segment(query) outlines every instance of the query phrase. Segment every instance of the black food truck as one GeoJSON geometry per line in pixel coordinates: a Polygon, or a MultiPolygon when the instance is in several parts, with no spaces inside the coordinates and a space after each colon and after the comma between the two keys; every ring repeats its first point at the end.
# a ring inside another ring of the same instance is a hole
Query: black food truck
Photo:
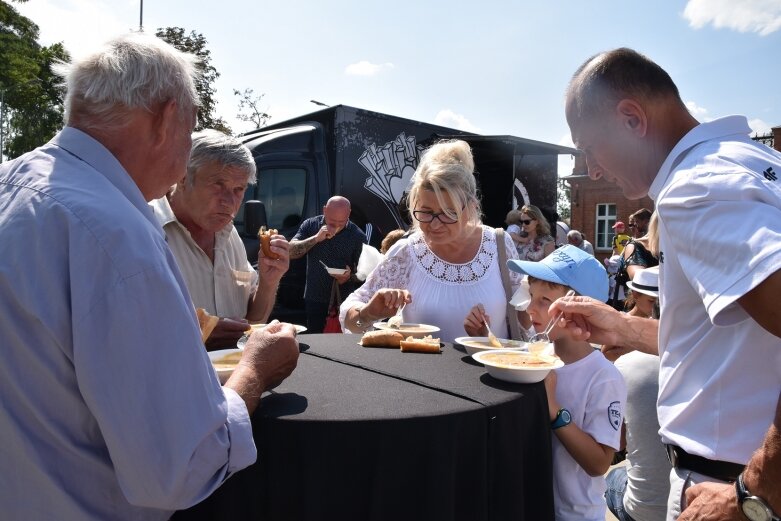
{"type": "MultiPolygon", "coordinates": [[[[339,105],[264,127],[238,137],[250,149],[257,164],[258,184],[248,187],[242,206],[235,219],[235,225],[245,244],[250,263],[257,263],[258,245],[257,232],[260,225],[276,229],[288,239],[293,238],[302,220],[321,214],[326,201],[335,194],[350,199],[352,206],[351,220],[366,231],[370,244],[377,246],[388,232],[397,228],[409,228],[409,219],[404,202],[406,191],[423,150],[439,140],[456,138],[466,140],[472,146],[476,169],[475,174],[481,198],[485,224],[502,228],[508,211],[526,204],[539,206],[553,224],[556,220],[558,155],[578,153],[575,149],[513,136],[485,136],[343,105],[339,105]]],[[[299,323],[303,322],[303,290],[305,282],[305,259],[291,261],[290,269],[281,282],[273,318],[299,323]]]]}

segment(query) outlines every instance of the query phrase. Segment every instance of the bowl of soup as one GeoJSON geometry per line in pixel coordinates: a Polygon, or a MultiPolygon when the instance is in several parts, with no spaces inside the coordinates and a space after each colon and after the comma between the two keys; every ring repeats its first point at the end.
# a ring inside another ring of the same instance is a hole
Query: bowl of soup
{"type": "Polygon", "coordinates": [[[209,352],[208,355],[221,383],[224,384],[230,376],[241,358],[242,354],[242,350],[238,349],[224,349],[209,352]]]}
{"type": "Polygon", "coordinates": [[[477,336],[473,337],[469,336],[459,337],[454,339],[455,343],[464,347],[464,348],[469,355],[484,351],[502,349],[524,349],[526,344],[520,341],[497,338],[497,340],[501,345],[500,347],[491,344],[488,337],[482,336],[477,336]]]}
{"type": "Polygon", "coordinates": [[[534,383],[542,381],[550,371],[563,366],[563,362],[557,356],[542,354],[534,354],[524,351],[501,349],[482,351],[471,356],[474,360],[484,365],[491,376],[501,380],[516,383],[534,383]]]}

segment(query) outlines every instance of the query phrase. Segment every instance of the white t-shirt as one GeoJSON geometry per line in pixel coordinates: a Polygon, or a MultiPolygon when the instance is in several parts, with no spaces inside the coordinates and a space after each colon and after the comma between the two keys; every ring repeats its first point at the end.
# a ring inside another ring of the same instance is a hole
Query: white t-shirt
{"type": "MultiPolygon", "coordinates": [[[[625,383],[618,369],[597,350],[584,358],[555,370],[557,375],[556,400],[572,414],[572,422],[599,443],[618,450],[620,445],[620,433],[627,393],[625,383]]],[[[606,486],[604,476],[592,477],[575,461],[553,432],[552,435],[552,450],[555,517],[557,521],[605,521],[606,505],[604,497],[606,486]]]]}
{"type": "Polygon", "coordinates": [[[659,345],[661,362],[658,410],[663,441],[681,446],[687,452],[711,459],[745,464],[762,440],[772,422],[781,389],[781,340],[760,327],[736,301],[781,267],[781,181],[775,180],[781,173],[781,154],[754,142],[748,136],[750,130],[744,117],[732,116],[696,126],[673,148],[648,192],[655,201],[659,220],[660,256],[660,318],[659,345]]]}
{"type": "MultiPolygon", "coordinates": [[[[439,327],[441,331],[437,334],[443,341],[452,342],[455,338],[466,335],[462,322],[473,306],[481,302],[490,318],[493,331],[499,336],[504,336],[506,329],[506,308],[508,300],[503,286],[499,266],[495,231],[488,227],[483,227],[481,244],[474,258],[466,264],[453,264],[443,261],[428,248],[420,232],[413,233],[409,238],[398,241],[387,253],[385,258],[369,276],[364,284],[345,299],[340,308],[340,320],[344,328],[344,319],[348,310],[359,304],[365,304],[380,288],[394,288],[407,289],[412,295],[413,301],[404,308],[403,314],[405,322],[423,323],[439,327]]],[[[508,259],[518,259],[518,254],[509,235],[505,234],[505,248],[508,259]]],[[[522,275],[509,270],[510,280],[513,292],[518,288],[522,275]]]]}
{"type": "Polygon", "coordinates": [[[624,420],[626,427],[627,473],[628,479],[623,501],[624,508],[635,521],[663,521],[666,517],[670,485],[669,480],[670,466],[665,449],[658,434],[659,426],[656,409],[656,402],[658,391],[659,356],[634,351],[620,357],[615,363],[615,367],[620,371],[626,383],[627,395],[624,420]]]}

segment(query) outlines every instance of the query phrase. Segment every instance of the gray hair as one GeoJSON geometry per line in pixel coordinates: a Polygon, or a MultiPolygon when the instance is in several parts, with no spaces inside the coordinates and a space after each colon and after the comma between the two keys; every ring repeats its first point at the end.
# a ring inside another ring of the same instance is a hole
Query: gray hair
{"type": "Polygon", "coordinates": [[[121,128],[128,124],[133,110],[138,109],[153,112],[157,105],[174,99],[182,116],[200,104],[194,81],[199,77],[197,56],[182,52],[157,37],[142,33],[128,33],[109,41],[97,51],[68,63],[58,63],[54,71],[65,79],[67,90],[65,101],[65,121],[78,120],[80,127],[110,130],[121,128]]]}
{"type": "Polygon", "coordinates": [[[567,234],[568,239],[569,239],[573,240],[577,242],[581,242],[583,240],[581,232],[577,230],[570,230],[567,234]]]}
{"type": "MultiPolygon", "coordinates": [[[[426,150],[422,157],[414,175],[413,184],[408,196],[410,217],[417,206],[421,190],[433,191],[443,211],[448,217],[459,220],[465,217],[468,222],[480,223],[481,211],[474,174],[474,160],[470,146],[462,140],[451,140],[437,143],[426,150]],[[444,199],[443,192],[449,195],[455,207],[451,212],[444,199]]],[[[412,218],[413,228],[418,228],[418,221],[412,218]]]]}
{"type": "Polygon", "coordinates": [[[194,133],[192,137],[192,147],[185,178],[188,185],[193,186],[196,172],[207,163],[215,162],[225,167],[238,167],[245,170],[248,176],[248,184],[254,185],[256,181],[256,165],[250,150],[236,138],[214,129],[206,129],[199,132],[194,133]]]}

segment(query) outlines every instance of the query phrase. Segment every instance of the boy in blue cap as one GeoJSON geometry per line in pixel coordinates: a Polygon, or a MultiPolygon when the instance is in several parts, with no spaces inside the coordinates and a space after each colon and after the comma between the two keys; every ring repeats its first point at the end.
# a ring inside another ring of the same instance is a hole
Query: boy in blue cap
{"type": "MultiPolygon", "coordinates": [[[[585,341],[574,340],[567,331],[555,326],[549,334],[556,354],[566,365],[551,372],[545,380],[553,435],[552,439],[555,520],[604,521],[606,513],[604,497],[606,486],[603,476],[610,466],[614,452],[619,449],[621,427],[627,392],[622,375],[601,353],[585,341]]],[[[539,262],[511,260],[507,264],[511,270],[528,275],[531,301],[527,310],[537,331],[543,331],[550,319],[548,309],[551,304],[570,290],[605,302],[608,298],[608,279],[606,271],[594,257],[574,246],[568,245],[556,250],[539,262]]]]}

